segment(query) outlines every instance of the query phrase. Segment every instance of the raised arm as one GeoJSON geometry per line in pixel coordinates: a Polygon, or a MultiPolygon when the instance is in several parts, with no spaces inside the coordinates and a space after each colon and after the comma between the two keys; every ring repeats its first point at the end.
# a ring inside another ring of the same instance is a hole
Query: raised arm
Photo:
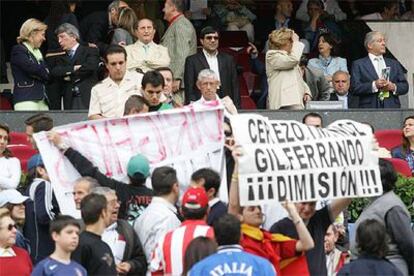
{"type": "Polygon", "coordinates": [[[299,215],[296,208],[294,204],[290,202],[286,203],[284,203],[283,206],[287,211],[294,224],[299,237],[299,239],[296,244],[296,251],[298,252],[307,251],[313,248],[314,248],[314,241],[312,237],[302,219],[299,215]]]}

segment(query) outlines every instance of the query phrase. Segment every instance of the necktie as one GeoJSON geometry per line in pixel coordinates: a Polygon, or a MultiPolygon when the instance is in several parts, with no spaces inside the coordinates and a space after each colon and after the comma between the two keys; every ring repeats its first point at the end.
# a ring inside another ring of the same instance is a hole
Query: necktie
{"type": "Polygon", "coordinates": [[[71,60],[74,56],[75,52],[75,51],[72,49],[68,51],[68,54],[71,60]]]}
{"type": "Polygon", "coordinates": [[[375,68],[378,76],[381,78],[381,74],[382,68],[381,59],[380,57],[377,57],[373,59],[376,61],[375,67],[376,66],[376,68],[375,68]]]}

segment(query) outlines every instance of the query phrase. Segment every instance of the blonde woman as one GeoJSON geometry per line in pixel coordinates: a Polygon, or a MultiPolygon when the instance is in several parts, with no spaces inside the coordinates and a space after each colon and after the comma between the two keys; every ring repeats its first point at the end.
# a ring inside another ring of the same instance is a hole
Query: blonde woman
{"type": "Polygon", "coordinates": [[[126,7],[121,9],[119,13],[119,17],[117,27],[114,32],[111,44],[116,44],[126,46],[134,43],[136,39],[135,36],[135,29],[136,31],[138,21],[135,12],[130,8],[126,7]]]}
{"type": "Polygon", "coordinates": [[[10,61],[12,72],[14,79],[14,88],[13,92],[14,100],[14,109],[17,110],[35,111],[48,110],[45,85],[49,77],[49,73],[44,61],[42,54],[39,49],[45,40],[45,32],[48,26],[36,19],[31,18],[25,21],[21,27],[19,36],[17,38],[17,44],[12,48],[10,61]]]}
{"type": "Polygon", "coordinates": [[[299,66],[300,59],[304,47],[303,43],[299,42],[299,37],[293,30],[286,28],[282,28],[269,34],[269,49],[266,54],[266,69],[269,86],[268,109],[303,109],[305,102],[311,100],[311,93],[308,87],[304,81],[299,66]]]}

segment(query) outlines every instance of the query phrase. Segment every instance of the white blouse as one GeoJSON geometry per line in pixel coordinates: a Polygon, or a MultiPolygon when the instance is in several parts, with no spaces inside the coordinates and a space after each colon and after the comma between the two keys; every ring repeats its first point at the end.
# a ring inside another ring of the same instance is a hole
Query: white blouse
{"type": "Polygon", "coordinates": [[[5,157],[0,157],[0,190],[7,189],[16,189],[20,181],[21,175],[21,168],[19,159],[12,157],[7,158],[5,157]]]}

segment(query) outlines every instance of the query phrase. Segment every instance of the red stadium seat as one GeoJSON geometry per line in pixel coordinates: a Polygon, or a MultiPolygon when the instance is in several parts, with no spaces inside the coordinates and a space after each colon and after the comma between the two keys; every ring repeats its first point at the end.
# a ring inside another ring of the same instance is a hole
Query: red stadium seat
{"type": "Polygon", "coordinates": [[[374,134],[380,146],[390,150],[401,145],[402,143],[402,131],[399,129],[392,129],[390,130],[381,130],[375,131],[375,133],[374,134]]]}
{"type": "Polygon", "coordinates": [[[395,170],[402,175],[408,177],[412,177],[412,173],[410,168],[408,164],[405,160],[397,158],[387,158],[387,160],[391,162],[395,170]]]}
{"type": "Polygon", "coordinates": [[[35,154],[38,152],[30,146],[24,145],[8,145],[7,147],[12,153],[12,155],[20,160],[21,166],[22,171],[27,172],[27,163],[30,158],[35,154]]]}
{"type": "Polygon", "coordinates": [[[13,107],[9,100],[0,92],[0,110],[13,110],[13,107]]]}
{"type": "Polygon", "coordinates": [[[31,147],[31,145],[29,141],[27,140],[27,136],[25,133],[21,132],[10,132],[9,137],[10,135],[10,141],[9,145],[26,145],[31,147]]]}

